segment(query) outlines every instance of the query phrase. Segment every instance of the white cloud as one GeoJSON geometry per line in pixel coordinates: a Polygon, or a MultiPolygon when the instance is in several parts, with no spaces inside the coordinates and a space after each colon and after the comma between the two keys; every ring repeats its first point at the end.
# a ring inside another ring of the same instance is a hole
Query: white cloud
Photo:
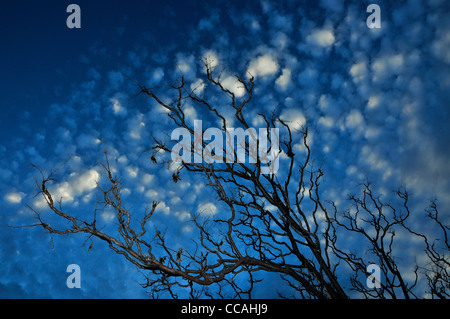
{"type": "Polygon", "coordinates": [[[386,80],[390,76],[396,73],[400,73],[403,69],[404,64],[404,60],[403,55],[399,54],[388,55],[380,57],[374,60],[371,67],[373,73],[372,77],[374,82],[378,82],[386,80]]]}
{"type": "Polygon", "coordinates": [[[182,199],[178,196],[172,195],[170,201],[171,204],[174,205],[180,202],[181,200],[182,199]]]}
{"type": "Polygon", "coordinates": [[[281,89],[285,90],[291,81],[291,70],[288,68],[283,68],[282,71],[282,73],[276,81],[276,83],[281,89]]]}
{"type": "Polygon", "coordinates": [[[202,79],[198,79],[190,85],[190,89],[196,94],[198,95],[202,93],[206,85],[202,79]]]}
{"type": "Polygon", "coordinates": [[[365,125],[365,121],[363,116],[359,110],[354,109],[346,116],[345,123],[346,127],[352,129],[355,133],[359,134],[360,133],[364,130],[365,125]]]}
{"type": "Polygon", "coordinates": [[[271,44],[275,47],[276,47],[281,51],[288,46],[289,42],[289,38],[285,33],[281,32],[277,32],[272,38],[271,40],[271,44]]]}
{"type": "Polygon", "coordinates": [[[126,155],[121,155],[117,160],[118,163],[125,164],[128,162],[128,159],[126,155]]]}
{"type": "Polygon", "coordinates": [[[136,178],[138,174],[139,168],[137,167],[128,166],[126,169],[126,170],[128,174],[131,178],[136,178]]]}
{"type": "Polygon", "coordinates": [[[265,54],[251,61],[248,69],[248,73],[249,73],[255,77],[261,76],[263,77],[267,76],[272,75],[278,72],[279,67],[278,63],[271,55],[267,54],[265,54]]]}
{"type": "Polygon", "coordinates": [[[330,102],[329,97],[325,95],[321,95],[319,99],[319,106],[322,111],[326,111],[330,104],[330,102]]]}
{"type": "MultiPolygon", "coordinates": [[[[64,182],[60,183],[54,187],[50,187],[50,193],[54,201],[58,201],[62,198],[62,202],[72,202],[79,196],[85,195],[96,187],[99,180],[100,176],[96,169],[90,169],[81,174],[75,173],[70,174],[69,181],[64,182]]],[[[34,206],[38,208],[43,208],[47,205],[45,200],[42,196],[34,202],[34,206]]]]}
{"type": "Polygon", "coordinates": [[[366,145],[361,149],[360,157],[363,162],[367,163],[369,168],[382,172],[381,177],[383,181],[390,177],[393,173],[393,169],[390,164],[388,160],[387,160],[376,150],[366,145]]]}
{"type": "Polygon", "coordinates": [[[100,174],[94,169],[90,169],[77,177],[72,181],[70,189],[73,195],[78,195],[91,190],[95,188],[97,185],[97,181],[99,180],[100,174]]]}
{"type": "Polygon", "coordinates": [[[258,21],[255,19],[256,20],[252,20],[250,24],[250,27],[252,31],[259,31],[261,27],[258,21]]]}
{"type": "Polygon", "coordinates": [[[159,192],[155,190],[151,189],[150,189],[146,191],[145,196],[150,198],[154,200],[159,196],[159,192]]]}
{"type": "Polygon", "coordinates": [[[109,209],[108,210],[104,210],[101,215],[101,218],[106,222],[110,222],[114,219],[116,215],[114,211],[109,209]]]}
{"type": "Polygon", "coordinates": [[[94,136],[88,134],[82,133],[77,139],[78,146],[82,148],[95,146],[102,142],[101,141],[101,140],[94,136]]]}
{"type": "Polygon", "coordinates": [[[113,100],[113,104],[112,107],[115,114],[116,112],[116,114],[120,112],[122,110],[122,106],[121,106],[119,101],[115,100],[114,102],[113,100]]]}
{"type": "Polygon", "coordinates": [[[183,60],[181,60],[177,65],[178,68],[183,74],[189,72],[191,69],[190,65],[185,61],[183,60]]]}
{"type": "Polygon", "coordinates": [[[351,165],[347,167],[346,170],[346,174],[348,175],[352,175],[356,173],[358,169],[357,168],[356,166],[352,165],[351,165]]]}
{"type": "Polygon", "coordinates": [[[390,69],[397,73],[401,71],[403,71],[402,70],[404,63],[404,59],[402,54],[395,54],[397,55],[393,55],[388,58],[388,62],[390,69]]]}
{"type": "Polygon", "coordinates": [[[365,62],[363,61],[362,61],[352,65],[350,69],[350,73],[355,83],[358,83],[366,79],[367,75],[367,66],[365,62]]]}
{"type": "Polygon", "coordinates": [[[327,116],[325,117],[320,117],[318,121],[319,124],[324,126],[327,127],[331,127],[333,126],[335,121],[334,120],[333,118],[327,116]]]}
{"type": "Polygon", "coordinates": [[[301,129],[306,123],[306,119],[302,111],[298,109],[292,108],[283,110],[280,116],[281,119],[286,122],[286,123],[292,131],[301,129]]]}
{"type": "Polygon", "coordinates": [[[334,42],[335,41],[335,37],[333,31],[328,29],[315,29],[307,36],[306,41],[308,44],[313,45],[320,47],[327,47],[331,46],[334,42]]]}
{"type": "Polygon", "coordinates": [[[190,213],[186,211],[181,211],[183,212],[176,212],[175,215],[180,221],[186,221],[190,219],[191,218],[191,214],[190,213]]]}
{"type": "Polygon", "coordinates": [[[131,138],[136,139],[138,140],[142,138],[143,130],[146,126],[144,121],[143,120],[143,115],[142,113],[138,113],[135,117],[129,119],[128,123],[129,129],[128,133],[131,138]]]}
{"type": "Polygon", "coordinates": [[[152,182],[153,181],[155,176],[147,173],[145,173],[142,177],[142,181],[144,184],[148,184],[152,182]]]}
{"type": "Polygon", "coordinates": [[[433,54],[444,62],[448,64],[450,64],[450,33],[448,28],[439,28],[437,31],[437,35],[431,46],[431,47],[433,54]]]}
{"type": "Polygon", "coordinates": [[[155,69],[151,72],[151,77],[148,82],[149,82],[149,85],[156,84],[157,84],[162,80],[164,76],[164,72],[163,68],[159,67],[155,69]]]}
{"type": "Polygon", "coordinates": [[[170,213],[170,207],[167,206],[164,201],[161,201],[158,205],[155,210],[155,212],[161,212],[165,214],[165,215],[169,215],[170,213]]]}
{"type": "Polygon", "coordinates": [[[217,208],[213,203],[209,202],[206,202],[199,204],[198,209],[199,213],[207,215],[215,215],[217,212],[217,208]]]}
{"type": "Polygon", "coordinates": [[[183,233],[187,233],[192,232],[193,228],[192,230],[192,226],[188,225],[184,225],[186,226],[183,226],[182,231],[183,233]]]}
{"type": "Polygon", "coordinates": [[[223,87],[234,93],[236,97],[242,97],[245,93],[245,89],[242,83],[241,83],[233,76],[227,76],[225,79],[221,80],[221,85],[222,83],[223,87]]]}
{"type": "Polygon", "coordinates": [[[365,130],[364,134],[365,138],[370,139],[374,139],[378,137],[379,137],[381,129],[379,127],[375,126],[368,126],[365,130]]]}
{"type": "Polygon", "coordinates": [[[22,199],[24,195],[24,193],[20,192],[11,192],[6,195],[5,198],[8,202],[15,204],[21,203],[22,199]]]}
{"type": "MultiPolygon", "coordinates": [[[[219,59],[217,54],[215,51],[209,50],[203,54],[203,59],[206,59],[210,69],[214,69],[219,63],[219,59]]],[[[206,68],[204,71],[205,71],[206,74],[206,68]]]]}
{"type": "Polygon", "coordinates": [[[177,74],[179,71],[183,75],[185,79],[189,80],[193,80],[195,78],[196,68],[194,57],[195,56],[186,56],[188,57],[179,54],[177,57],[176,68],[177,74]]]}
{"type": "Polygon", "coordinates": [[[196,111],[194,107],[190,105],[186,105],[184,109],[184,113],[187,119],[194,123],[195,120],[198,119],[196,111]]]}
{"type": "Polygon", "coordinates": [[[111,107],[114,113],[114,114],[122,116],[124,116],[128,113],[127,112],[126,108],[122,106],[120,102],[117,98],[112,98],[114,99],[111,99],[112,104],[111,107]]]}
{"type": "Polygon", "coordinates": [[[121,193],[123,196],[127,196],[131,194],[131,190],[128,188],[123,188],[122,190],[121,188],[121,193]]]}
{"type": "Polygon", "coordinates": [[[380,103],[380,99],[381,100],[379,95],[372,95],[371,97],[370,95],[367,105],[368,109],[373,109],[378,107],[380,103]]]}

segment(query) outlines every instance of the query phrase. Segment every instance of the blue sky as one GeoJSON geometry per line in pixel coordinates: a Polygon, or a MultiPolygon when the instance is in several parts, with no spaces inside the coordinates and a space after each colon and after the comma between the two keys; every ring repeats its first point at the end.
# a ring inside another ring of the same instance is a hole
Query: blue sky
{"type": "MultiPolygon", "coordinates": [[[[183,178],[178,184],[169,183],[170,172],[154,168],[142,151],[151,145],[151,135],[167,132],[169,121],[160,107],[141,97],[130,99],[137,90],[126,77],[134,78],[150,86],[168,82],[181,70],[189,82],[196,84],[203,71],[194,56],[208,56],[240,75],[250,70],[256,77],[256,101],[251,112],[268,111],[280,103],[281,115],[298,125],[307,124],[310,129],[310,141],[316,160],[324,162],[324,196],[344,208],[346,195],[355,191],[364,178],[372,182],[376,192],[389,197],[392,191],[404,185],[412,195],[411,205],[418,214],[424,210],[430,198],[436,197],[442,214],[448,220],[450,205],[450,140],[449,135],[450,103],[450,34],[449,5],[445,0],[371,1],[60,1],[10,1],[0,9],[0,72],[1,82],[0,203],[0,297],[27,298],[146,298],[146,292],[140,287],[144,277],[136,268],[96,241],[90,251],[83,244],[85,236],[54,237],[54,249],[48,235],[40,228],[11,229],[6,226],[33,224],[33,215],[26,204],[46,212],[35,186],[36,173],[30,162],[49,172],[70,157],[70,161],[61,171],[55,193],[63,197],[68,210],[89,216],[95,207],[95,182],[101,179],[101,169],[97,161],[102,159],[101,138],[107,145],[115,171],[122,176],[125,198],[135,210],[142,209],[154,199],[161,200],[154,223],[172,225],[176,231],[172,239],[176,246],[196,235],[188,221],[189,211],[208,210],[212,215],[221,213],[220,205],[211,198],[196,176],[183,178]],[[81,266],[82,289],[67,289],[66,266],[75,263],[81,266]],[[68,29],[66,7],[73,2],[81,7],[81,29],[68,29]],[[381,29],[368,29],[366,8],[372,2],[381,7],[381,29]]],[[[406,263],[423,255],[415,245],[404,243],[399,248],[406,263]]],[[[273,287],[267,284],[258,292],[260,297],[275,297],[273,287]]],[[[111,222],[111,212],[105,211],[101,216],[105,225],[111,222]]],[[[192,107],[188,116],[194,120],[200,115],[192,107]]],[[[227,85],[238,93],[239,89],[231,80],[227,85]]]]}

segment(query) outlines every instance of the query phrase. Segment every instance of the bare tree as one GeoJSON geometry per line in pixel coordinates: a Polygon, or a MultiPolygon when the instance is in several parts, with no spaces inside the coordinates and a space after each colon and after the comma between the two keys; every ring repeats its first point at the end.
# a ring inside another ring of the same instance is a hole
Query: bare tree
{"type": "Polygon", "coordinates": [[[444,298],[449,297],[449,283],[448,226],[440,221],[435,200],[431,204],[427,214],[442,233],[438,240],[432,240],[406,223],[410,215],[407,191],[398,190],[397,197],[403,201],[401,207],[397,208],[372,194],[369,182],[364,184],[361,197],[350,195],[351,210],[340,212],[334,203],[324,200],[319,189],[324,171],[312,158],[308,140],[308,129],[293,130],[288,120],[278,117],[276,107],[271,114],[257,113],[265,127],[265,137],[270,144],[262,156],[254,156],[254,149],[260,147],[261,142],[251,129],[248,108],[254,95],[255,79],[250,73],[246,78],[233,75],[246,94],[237,96],[235,92],[224,85],[223,75],[226,70],[215,67],[207,59],[201,60],[206,72],[202,88],[189,86],[182,75],[172,85],[155,88],[146,87],[137,82],[138,94],[152,99],[165,109],[175,128],[182,128],[194,136],[194,140],[184,141],[189,154],[174,154],[173,141],[154,138],[154,145],[147,150],[154,165],[173,165],[171,155],[181,159],[173,175],[173,183],[178,182],[186,174],[200,174],[226,209],[218,218],[208,218],[197,212],[192,214],[192,221],[199,232],[193,248],[171,249],[165,230],[161,227],[150,230],[148,224],[159,202],[155,200],[143,214],[130,211],[122,199],[120,179],[112,173],[105,145],[103,167],[106,184],[98,186],[101,198],[91,220],[84,220],[65,212],[61,200],[54,198],[49,190],[49,184],[55,181],[57,170],[47,176],[42,172],[37,188],[56,217],[69,222],[69,226],[59,228],[42,219],[42,214],[33,209],[39,222],[30,226],[41,226],[51,234],[84,233],[107,242],[112,250],[147,273],[145,287],[150,288],[155,297],[162,291],[178,298],[178,287],[185,288],[191,297],[223,297],[226,290],[234,292],[231,297],[251,298],[253,289],[259,281],[257,274],[267,272],[278,273],[295,292],[294,297],[311,298],[348,298],[352,289],[369,298],[400,298],[422,297],[413,291],[421,270],[425,273],[431,297],[444,298]],[[233,111],[235,124],[249,134],[240,146],[250,163],[238,160],[240,155],[236,147],[215,149],[201,138],[208,128],[202,128],[201,136],[186,115],[185,108],[188,103],[205,115],[204,120],[208,125],[220,123],[221,129],[229,137],[230,121],[224,114],[224,109],[233,111]],[[395,232],[398,228],[423,241],[429,262],[415,269],[416,280],[412,283],[401,273],[393,252],[395,232]],[[96,217],[98,206],[114,209],[117,231],[112,233],[105,232],[96,217]],[[370,289],[364,284],[370,262],[379,265],[385,279],[379,289],[370,289]],[[367,246],[355,252],[341,247],[346,233],[357,235],[367,246]],[[282,157],[283,169],[278,173],[265,170],[282,157]],[[295,155],[294,144],[301,142],[305,152],[295,155]],[[201,161],[185,160],[195,154],[203,156],[201,161]],[[350,280],[346,277],[345,266],[353,270],[350,280]],[[270,129],[279,129],[279,135],[270,135],[270,129]],[[161,90],[170,98],[162,98],[161,90]],[[226,98],[227,106],[219,106],[226,98]],[[222,154],[228,160],[220,161],[222,154]],[[246,276],[247,284],[241,284],[246,276]],[[272,156],[264,158],[265,153],[272,156]]]}
{"type": "Polygon", "coordinates": [[[409,197],[405,190],[399,189],[396,195],[402,202],[399,208],[389,203],[383,203],[381,199],[373,194],[369,183],[363,183],[362,196],[349,195],[349,199],[353,204],[354,212],[347,211],[340,215],[335,208],[332,226],[331,247],[338,258],[348,264],[354,272],[351,280],[353,289],[361,293],[368,298],[403,298],[407,299],[420,297],[415,293],[414,288],[418,284],[419,270],[423,271],[428,283],[428,292],[432,298],[440,298],[445,299],[449,297],[450,282],[449,271],[450,261],[448,253],[450,248],[447,237],[449,227],[440,222],[438,218],[438,212],[435,199],[431,202],[426,214],[441,233],[436,235],[436,239],[430,242],[432,238],[411,229],[408,220],[411,214],[408,204],[409,197]],[[408,275],[401,272],[398,262],[394,253],[394,239],[397,232],[403,231],[407,236],[407,240],[411,242],[417,239],[422,240],[425,245],[424,249],[428,260],[425,265],[420,266],[416,263],[413,271],[414,281],[405,279],[408,275]],[[337,233],[341,236],[345,236],[345,232],[355,233],[367,242],[370,255],[365,261],[359,254],[341,251],[336,243],[337,233]],[[385,282],[380,282],[379,289],[368,289],[358,277],[359,274],[367,275],[368,260],[379,266],[385,282]]]}

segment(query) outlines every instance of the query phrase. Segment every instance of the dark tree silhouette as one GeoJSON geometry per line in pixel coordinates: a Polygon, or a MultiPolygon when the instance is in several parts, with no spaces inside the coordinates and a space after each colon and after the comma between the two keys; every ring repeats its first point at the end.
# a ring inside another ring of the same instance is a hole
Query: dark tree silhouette
{"type": "MultiPolygon", "coordinates": [[[[206,59],[201,61],[205,69],[204,88],[194,88],[188,85],[182,75],[172,85],[150,88],[135,82],[139,95],[152,99],[165,109],[175,128],[183,128],[195,138],[184,145],[204,158],[201,162],[183,160],[173,175],[174,184],[188,174],[200,174],[227,209],[216,218],[206,218],[200,213],[192,213],[192,221],[199,232],[193,248],[174,249],[170,247],[163,226],[157,225],[152,231],[148,225],[158,205],[157,198],[143,215],[129,210],[121,195],[121,182],[111,169],[105,145],[103,166],[106,183],[98,186],[101,198],[96,207],[114,209],[117,232],[106,232],[94,213],[91,220],[81,219],[67,212],[59,199],[53,197],[48,185],[54,183],[58,170],[45,175],[42,170],[38,188],[54,215],[51,221],[44,221],[41,213],[32,208],[38,220],[33,226],[41,226],[51,234],[66,235],[81,232],[106,242],[113,251],[123,256],[147,274],[144,286],[150,289],[155,297],[164,292],[175,298],[180,292],[175,287],[184,287],[191,297],[235,297],[250,298],[255,285],[260,281],[257,274],[267,272],[279,274],[294,291],[293,297],[312,298],[348,298],[353,290],[368,298],[421,298],[426,291],[416,291],[420,275],[426,279],[428,297],[449,298],[449,273],[450,267],[448,235],[449,226],[440,220],[436,201],[432,201],[426,214],[439,231],[433,239],[408,224],[411,213],[408,207],[408,193],[401,189],[395,194],[402,203],[397,207],[372,193],[371,186],[368,182],[363,183],[361,194],[349,196],[350,209],[340,212],[334,203],[323,199],[320,190],[323,168],[312,160],[308,139],[308,129],[293,130],[288,120],[278,117],[276,108],[271,114],[258,113],[265,127],[266,137],[270,144],[266,154],[272,154],[272,158],[255,157],[254,148],[260,146],[260,140],[252,133],[248,110],[254,93],[255,79],[250,74],[245,78],[233,75],[245,91],[244,96],[238,96],[224,85],[222,80],[226,70],[215,67],[206,59]],[[238,143],[250,161],[217,161],[222,155],[240,158],[237,148],[212,149],[201,137],[187,118],[185,108],[187,102],[205,115],[203,119],[207,126],[220,123],[223,134],[229,134],[230,123],[223,112],[224,106],[217,106],[227,98],[228,103],[225,107],[233,111],[235,124],[247,132],[247,139],[238,143]],[[414,273],[415,280],[406,279],[394,254],[397,231],[423,242],[428,261],[416,266],[414,273]],[[383,280],[378,289],[369,288],[366,284],[369,263],[379,265],[383,280]],[[344,248],[347,234],[361,243],[355,250],[344,248]],[[276,174],[265,170],[282,157],[283,168],[276,174]],[[300,140],[306,152],[294,154],[294,146],[300,140]],[[60,227],[54,226],[57,218],[70,223],[60,227]],[[279,128],[279,136],[271,135],[269,130],[279,128]]],[[[154,145],[147,150],[153,165],[170,165],[174,151],[170,138],[165,141],[154,138],[154,145]]]]}

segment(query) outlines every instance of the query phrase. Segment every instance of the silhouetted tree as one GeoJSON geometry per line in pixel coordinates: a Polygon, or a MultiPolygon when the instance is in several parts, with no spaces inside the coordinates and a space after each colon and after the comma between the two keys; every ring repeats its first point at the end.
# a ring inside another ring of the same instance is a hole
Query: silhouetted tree
{"type": "MultiPolygon", "coordinates": [[[[52,222],[59,218],[70,223],[59,228],[44,220],[41,213],[32,208],[38,220],[33,226],[41,226],[51,234],[66,235],[81,232],[106,242],[113,251],[121,255],[148,274],[144,286],[150,288],[154,296],[164,292],[175,298],[180,293],[175,287],[187,288],[190,297],[224,297],[226,289],[233,291],[232,297],[250,297],[257,281],[257,273],[267,272],[280,274],[287,284],[295,290],[293,297],[312,298],[349,298],[352,289],[369,298],[409,298],[422,297],[425,291],[415,292],[420,273],[426,278],[429,298],[449,298],[449,253],[448,234],[449,226],[440,221],[436,201],[432,201],[426,214],[441,232],[433,239],[417,231],[408,223],[411,213],[408,207],[408,192],[399,189],[396,197],[402,202],[398,208],[373,194],[370,183],[364,182],[361,194],[349,196],[350,209],[341,212],[334,203],[323,199],[320,190],[323,168],[312,160],[308,139],[308,129],[293,130],[289,120],[280,118],[276,109],[270,114],[256,113],[262,121],[270,147],[265,151],[273,157],[264,159],[259,156],[248,163],[237,161],[214,161],[222,155],[239,158],[237,148],[209,149],[209,153],[202,152],[212,146],[201,138],[186,115],[185,107],[188,103],[205,116],[204,121],[209,125],[219,123],[224,134],[229,134],[230,120],[223,114],[224,107],[234,112],[234,126],[247,130],[247,139],[239,145],[249,159],[254,155],[254,147],[260,145],[259,139],[252,134],[248,109],[254,93],[255,79],[250,73],[246,78],[234,75],[237,82],[246,92],[242,97],[223,84],[224,70],[205,59],[201,61],[205,71],[203,87],[191,87],[181,74],[172,85],[150,88],[136,82],[138,93],[152,99],[165,109],[175,128],[183,128],[195,137],[184,145],[204,158],[201,162],[181,160],[173,176],[173,182],[177,182],[185,174],[200,174],[226,208],[217,218],[207,218],[197,212],[191,215],[198,232],[194,248],[171,248],[162,225],[156,225],[152,231],[148,225],[158,205],[157,198],[143,215],[129,210],[121,195],[121,183],[110,167],[106,146],[102,165],[107,184],[99,186],[101,207],[114,209],[117,232],[105,232],[96,217],[96,209],[91,220],[79,219],[65,210],[60,199],[54,198],[49,190],[49,184],[55,181],[56,170],[47,176],[42,171],[38,188],[53,213],[52,222]],[[428,261],[416,266],[412,280],[402,273],[394,253],[396,231],[422,241],[428,261]],[[378,289],[368,288],[366,282],[368,265],[374,263],[380,267],[383,279],[378,289]],[[360,244],[352,249],[344,248],[347,234],[360,244]],[[263,170],[280,159],[283,165],[279,172],[263,170]],[[305,152],[294,154],[294,144],[300,142],[305,152]],[[273,137],[269,130],[279,128],[279,135],[273,137]],[[229,102],[226,106],[219,106],[225,99],[229,102]],[[248,279],[247,284],[242,282],[243,275],[248,279]],[[346,270],[351,269],[350,281],[346,270]],[[134,222],[139,215],[139,224],[134,222]]],[[[148,151],[153,165],[173,165],[171,158],[174,152],[172,140],[165,141],[154,138],[154,144],[148,151]]]]}

